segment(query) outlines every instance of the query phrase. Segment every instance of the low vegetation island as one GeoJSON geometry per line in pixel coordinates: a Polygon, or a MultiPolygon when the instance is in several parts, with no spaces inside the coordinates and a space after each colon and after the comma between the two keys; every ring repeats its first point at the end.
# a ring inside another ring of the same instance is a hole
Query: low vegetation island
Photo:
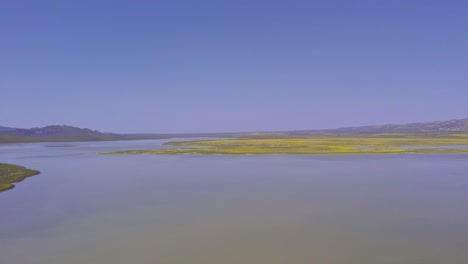
{"type": "Polygon", "coordinates": [[[17,183],[22,181],[28,177],[36,175],[40,173],[39,171],[25,168],[25,167],[10,164],[0,163],[0,192],[5,191],[11,189],[15,187],[14,183],[17,183]]]}
{"type": "Polygon", "coordinates": [[[233,155],[238,154],[255,154],[259,155],[266,154],[374,154],[397,153],[468,153],[468,134],[374,134],[356,135],[328,134],[306,135],[301,136],[288,134],[277,134],[261,133],[250,136],[256,138],[246,138],[211,140],[174,142],[170,142],[163,144],[171,148],[144,150],[133,150],[109,152],[101,153],[104,154],[229,154],[233,155]]]}

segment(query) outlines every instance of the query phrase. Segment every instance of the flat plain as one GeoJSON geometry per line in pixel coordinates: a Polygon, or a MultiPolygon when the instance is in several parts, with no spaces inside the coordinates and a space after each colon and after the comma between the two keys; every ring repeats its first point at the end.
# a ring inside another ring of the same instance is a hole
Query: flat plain
{"type": "Polygon", "coordinates": [[[280,154],[284,155],[291,154],[385,154],[389,153],[410,154],[424,153],[431,154],[468,153],[468,134],[358,134],[354,135],[328,134],[307,135],[303,136],[277,133],[258,133],[256,134],[243,134],[242,138],[211,140],[183,141],[184,142],[172,141],[163,144],[171,148],[140,150],[129,150],[109,152],[105,152],[101,154],[224,154],[228,155],[251,154],[261,155],[266,154],[280,154]]]}

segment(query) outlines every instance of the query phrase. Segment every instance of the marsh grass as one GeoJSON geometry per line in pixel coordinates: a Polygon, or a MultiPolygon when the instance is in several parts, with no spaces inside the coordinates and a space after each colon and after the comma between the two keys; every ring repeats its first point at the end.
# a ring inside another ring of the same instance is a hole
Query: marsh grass
{"type": "Polygon", "coordinates": [[[0,164],[0,192],[8,190],[14,188],[14,183],[17,183],[22,181],[26,178],[40,173],[39,171],[35,170],[28,169],[24,167],[16,165],[1,163],[0,164]]]}
{"type": "Polygon", "coordinates": [[[468,134],[430,134],[426,135],[404,134],[346,135],[316,135],[307,137],[293,138],[289,136],[274,138],[270,138],[267,136],[263,138],[249,138],[231,139],[173,142],[164,143],[175,148],[167,149],[141,150],[134,150],[111,152],[103,153],[106,154],[229,154],[233,155],[244,154],[374,154],[397,153],[468,153],[468,134]],[[467,145],[467,147],[455,148],[451,146],[459,146],[467,145]]]}

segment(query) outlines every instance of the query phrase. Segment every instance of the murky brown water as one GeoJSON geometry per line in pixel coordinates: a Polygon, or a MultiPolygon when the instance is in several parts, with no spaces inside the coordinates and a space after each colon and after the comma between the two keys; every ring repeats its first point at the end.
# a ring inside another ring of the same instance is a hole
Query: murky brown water
{"type": "Polygon", "coordinates": [[[122,156],[89,154],[97,151],[159,147],[160,141],[130,141],[124,142],[75,143],[64,145],[48,143],[34,144],[0,145],[0,160],[39,169],[43,173],[18,184],[17,188],[0,194],[0,263],[5,264],[175,264],[247,263],[264,264],[312,264],[463,264],[468,262],[468,155],[296,156],[122,156]]]}

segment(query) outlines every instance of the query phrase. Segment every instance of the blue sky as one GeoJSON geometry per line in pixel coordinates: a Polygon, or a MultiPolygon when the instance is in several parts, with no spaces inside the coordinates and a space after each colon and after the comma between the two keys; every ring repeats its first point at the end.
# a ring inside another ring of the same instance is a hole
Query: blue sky
{"type": "Polygon", "coordinates": [[[18,127],[38,127],[53,124],[65,124],[113,132],[202,132],[296,130],[390,123],[399,123],[468,118],[468,1],[385,1],[381,0],[307,1],[71,1],[32,1],[1,1],[0,10],[0,125],[18,127]]]}

